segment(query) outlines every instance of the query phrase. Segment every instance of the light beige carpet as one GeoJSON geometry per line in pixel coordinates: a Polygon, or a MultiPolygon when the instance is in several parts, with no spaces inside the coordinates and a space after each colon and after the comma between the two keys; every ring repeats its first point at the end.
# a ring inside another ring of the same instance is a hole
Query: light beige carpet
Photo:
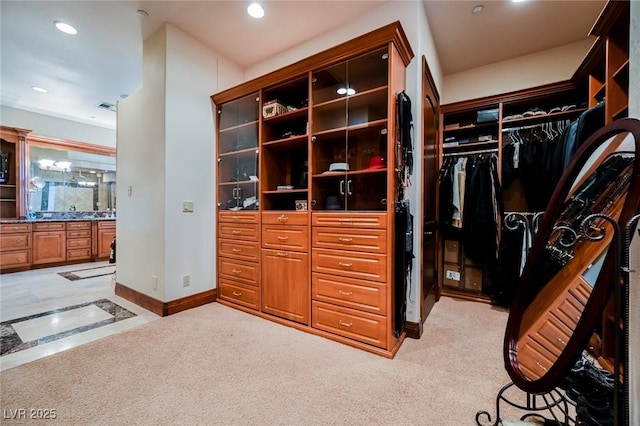
{"type": "MultiPolygon", "coordinates": [[[[501,354],[502,342],[507,316],[505,311],[485,304],[442,298],[424,324],[424,334],[420,340],[407,339],[394,359],[387,359],[265,320],[213,303],[154,321],[138,328],[24,365],[0,373],[2,413],[17,409],[56,409],[58,425],[192,425],[474,425],[477,410],[495,411],[495,394],[508,381],[501,354]]],[[[21,422],[4,418],[2,424],[39,424],[30,419],[21,422]]]]}

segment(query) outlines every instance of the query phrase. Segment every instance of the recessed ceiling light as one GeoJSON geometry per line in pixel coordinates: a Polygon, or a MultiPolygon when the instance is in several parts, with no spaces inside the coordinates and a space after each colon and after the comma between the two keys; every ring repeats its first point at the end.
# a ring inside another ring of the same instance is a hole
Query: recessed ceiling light
{"type": "Polygon", "coordinates": [[[145,18],[149,16],[149,14],[146,10],[142,9],[138,9],[136,12],[140,17],[145,18]]]}
{"type": "Polygon", "coordinates": [[[265,13],[265,12],[262,6],[258,3],[253,2],[255,3],[251,3],[247,8],[247,11],[250,16],[254,18],[259,19],[263,17],[265,13]]]}
{"type": "Polygon", "coordinates": [[[512,0],[512,2],[517,2],[515,3],[520,2],[524,2],[528,0],[512,0]]]}
{"type": "Polygon", "coordinates": [[[480,4],[475,6],[472,8],[472,13],[475,14],[479,14],[483,11],[484,7],[484,5],[480,4]]]}
{"type": "Polygon", "coordinates": [[[44,88],[37,86],[31,86],[32,90],[42,93],[47,93],[48,91],[44,88]]]}
{"type": "Polygon", "coordinates": [[[73,35],[77,34],[77,30],[72,26],[66,23],[58,21],[54,21],[56,28],[63,32],[67,34],[73,35]]]}

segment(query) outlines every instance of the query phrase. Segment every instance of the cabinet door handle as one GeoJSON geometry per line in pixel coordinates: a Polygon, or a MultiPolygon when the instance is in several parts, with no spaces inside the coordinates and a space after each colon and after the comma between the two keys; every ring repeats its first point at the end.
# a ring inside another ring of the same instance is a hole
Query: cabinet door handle
{"type": "Polygon", "coordinates": [[[342,195],[346,194],[344,192],[344,182],[345,184],[344,180],[341,180],[339,186],[339,193],[342,195]]]}
{"type": "Polygon", "coordinates": [[[347,193],[348,195],[352,195],[352,181],[350,178],[347,182],[347,193]]]}
{"type": "Polygon", "coordinates": [[[234,253],[239,253],[243,250],[238,248],[233,248],[232,251],[234,253]]]}
{"type": "Polygon", "coordinates": [[[277,256],[283,257],[287,257],[288,256],[288,252],[283,252],[279,251],[278,253],[277,251],[277,256]]]}
{"type": "Polygon", "coordinates": [[[233,269],[231,270],[232,274],[237,275],[241,273],[242,272],[241,270],[233,269]]]}
{"type": "Polygon", "coordinates": [[[288,217],[283,214],[278,217],[279,222],[284,223],[288,222],[288,217]]]}
{"type": "Polygon", "coordinates": [[[234,235],[240,235],[241,233],[241,231],[237,230],[233,230],[232,233],[234,235]]]}
{"type": "Polygon", "coordinates": [[[353,238],[343,237],[339,237],[339,241],[344,242],[352,242],[353,240],[353,238]]]}
{"type": "Polygon", "coordinates": [[[341,267],[347,269],[345,268],[350,268],[352,267],[352,263],[346,263],[340,262],[337,264],[341,267]]]}
{"type": "Polygon", "coordinates": [[[349,291],[338,290],[338,292],[340,295],[349,296],[353,294],[351,293],[353,292],[349,291]]]}
{"type": "Polygon", "coordinates": [[[290,238],[287,236],[277,236],[277,239],[280,241],[286,241],[290,238]]]}
{"type": "Polygon", "coordinates": [[[343,322],[342,320],[339,320],[339,325],[343,326],[344,327],[351,327],[352,325],[352,323],[343,322]]]}
{"type": "Polygon", "coordinates": [[[232,295],[238,297],[242,295],[242,294],[243,293],[234,291],[233,290],[232,295]]]}

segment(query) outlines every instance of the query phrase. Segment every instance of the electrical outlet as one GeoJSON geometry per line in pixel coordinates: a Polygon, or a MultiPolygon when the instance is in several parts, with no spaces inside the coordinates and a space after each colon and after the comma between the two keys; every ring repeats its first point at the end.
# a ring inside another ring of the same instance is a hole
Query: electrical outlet
{"type": "Polygon", "coordinates": [[[183,278],[183,287],[188,287],[190,284],[190,275],[184,275],[183,278]]]}
{"type": "Polygon", "coordinates": [[[158,277],[156,275],[152,275],[152,288],[153,290],[157,290],[158,288],[158,277]]]}

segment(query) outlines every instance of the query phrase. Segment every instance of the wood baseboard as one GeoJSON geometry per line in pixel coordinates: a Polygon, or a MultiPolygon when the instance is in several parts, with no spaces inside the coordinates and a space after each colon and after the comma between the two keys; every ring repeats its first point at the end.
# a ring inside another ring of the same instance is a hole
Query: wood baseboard
{"type": "Polygon", "coordinates": [[[115,289],[115,294],[160,316],[166,316],[199,306],[214,302],[217,298],[217,289],[210,290],[167,302],[163,302],[150,296],[127,287],[121,284],[116,282],[115,289]]]}
{"type": "Polygon", "coordinates": [[[406,337],[416,339],[420,339],[422,334],[423,334],[423,322],[416,323],[412,322],[406,322],[405,325],[405,329],[406,337]]]}

